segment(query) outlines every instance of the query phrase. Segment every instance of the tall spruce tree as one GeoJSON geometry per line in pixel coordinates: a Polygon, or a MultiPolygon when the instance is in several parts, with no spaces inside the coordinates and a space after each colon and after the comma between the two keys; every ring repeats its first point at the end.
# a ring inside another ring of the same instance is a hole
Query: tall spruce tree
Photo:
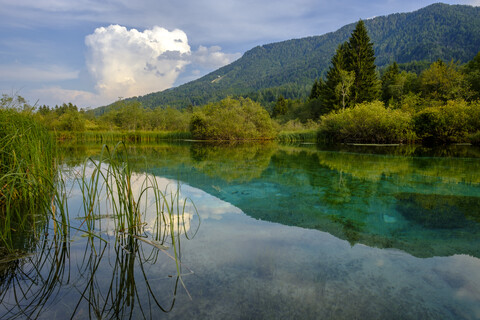
{"type": "Polygon", "coordinates": [[[331,61],[331,66],[328,70],[326,80],[323,86],[315,85],[315,92],[320,92],[319,98],[322,111],[325,112],[341,108],[354,106],[355,104],[367,101],[372,101],[380,97],[381,84],[377,77],[373,46],[367,33],[364,22],[361,19],[357,24],[348,41],[339,45],[331,61]],[[354,72],[354,81],[349,91],[348,95],[344,94],[338,95],[338,88],[345,80],[345,74],[350,74],[354,72]]]}
{"type": "Polygon", "coordinates": [[[372,42],[370,40],[364,23],[361,19],[357,24],[348,41],[346,59],[347,71],[355,71],[355,79],[352,90],[352,98],[354,103],[360,103],[366,101],[372,101],[378,98],[380,92],[379,83],[376,72],[375,55],[372,42]]]}
{"type": "Polygon", "coordinates": [[[346,56],[348,52],[348,43],[347,42],[340,44],[337,49],[335,54],[332,58],[331,62],[332,64],[327,73],[327,79],[323,88],[322,93],[322,103],[327,107],[326,110],[339,109],[342,105],[339,98],[336,93],[337,86],[341,80],[341,71],[348,69],[346,56]]]}

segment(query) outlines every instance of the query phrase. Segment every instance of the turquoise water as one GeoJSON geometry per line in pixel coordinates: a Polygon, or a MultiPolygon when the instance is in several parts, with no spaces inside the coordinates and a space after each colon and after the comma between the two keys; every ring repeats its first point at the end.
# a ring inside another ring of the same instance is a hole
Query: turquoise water
{"type": "MultiPolygon", "coordinates": [[[[480,150],[470,147],[452,147],[448,149],[430,150],[412,146],[392,149],[347,147],[331,149],[313,146],[279,146],[275,144],[229,145],[208,145],[201,142],[137,147],[131,150],[135,172],[154,174],[160,186],[180,186],[181,197],[193,200],[201,219],[191,215],[179,237],[183,284],[176,275],[175,262],[163,251],[130,237],[119,244],[113,241],[115,234],[107,219],[99,219],[103,237],[111,241],[88,241],[79,233],[73,233],[67,241],[48,236],[40,242],[38,252],[0,267],[0,319],[37,317],[41,319],[127,318],[218,319],[480,319],[480,150]]],[[[77,167],[85,154],[95,154],[97,147],[85,146],[68,150],[70,166],[77,167]]],[[[80,228],[81,220],[72,217],[83,214],[74,209],[80,195],[73,184],[70,189],[72,223],[80,228]]]]}

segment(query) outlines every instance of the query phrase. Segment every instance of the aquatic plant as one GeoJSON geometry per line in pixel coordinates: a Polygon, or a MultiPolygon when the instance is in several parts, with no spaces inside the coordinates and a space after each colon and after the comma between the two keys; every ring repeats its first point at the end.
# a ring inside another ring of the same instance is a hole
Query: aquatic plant
{"type": "Polygon", "coordinates": [[[316,142],[317,138],[317,130],[302,130],[300,131],[281,131],[277,136],[276,140],[283,143],[302,142],[316,142]]]}
{"type": "Polygon", "coordinates": [[[63,300],[62,313],[65,317],[74,318],[81,317],[109,319],[138,318],[152,318],[160,312],[170,312],[175,304],[181,277],[194,273],[188,269],[186,273],[174,276],[175,266],[166,268],[164,277],[149,277],[146,269],[160,261],[174,259],[168,252],[162,257],[161,250],[133,237],[124,238],[120,241],[112,243],[99,240],[82,242],[82,247],[74,249],[66,236],[54,233],[51,238],[43,237],[39,242],[40,249],[35,254],[19,255],[8,261],[0,259],[0,318],[14,319],[19,318],[35,319],[44,316],[53,305],[57,303],[60,295],[67,295],[69,299],[63,300]],[[77,252],[83,252],[83,258],[77,260],[80,264],[72,264],[68,259],[77,252]],[[113,259],[110,259],[109,252],[113,252],[113,259]]]}
{"type": "Polygon", "coordinates": [[[71,235],[79,233],[87,237],[83,262],[75,272],[79,276],[72,283],[76,289],[78,303],[70,309],[72,317],[87,310],[90,317],[117,318],[131,315],[139,310],[141,316],[151,315],[155,306],[166,313],[173,308],[179,282],[188,291],[183,281],[183,266],[181,262],[180,248],[181,236],[190,239],[194,237],[201,223],[195,205],[187,199],[181,198],[180,186],[161,186],[157,178],[152,175],[133,173],[128,158],[128,151],[124,143],[119,143],[111,150],[108,146],[104,146],[99,157],[91,157],[75,170],[62,167],[51,200],[51,204],[42,231],[32,242],[31,254],[22,250],[9,249],[0,261],[0,299],[2,306],[0,316],[36,318],[56,299],[56,295],[65,284],[69,284],[73,275],[69,262],[71,235]],[[169,290],[159,290],[149,283],[144,270],[144,264],[155,264],[162,252],[173,264],[165,278],[174,281],[172,301],[166,305],[157,298],[158,294],[169,290]],[[79,187],[81,202],[77,209],[69,203],[72,196],[69,192],[75,184],[79,187]],[[105,273],[97,272],[100,268],[113,268],[106,273],[113,274],[106,292],[99,293],[104,287],[99,286],[99,280],[105,281],[105,273]],[[136,283],[138,275],[149,298],[146,303],[140,297],[136,283]],[[113,245],[116,255],[113,265],[110,259],[106,258],[105,251],[113,245]],[[76,220],[69,214],[78,209],[76,220]],[[143,308],[144,304],[148,305],[149,311],[143,308]],[[11,291],[12,287],[21,289],[11,291]]]}
{"type": "Polygon", "coordinates": [[[78,142],[93,142],[106,144],[107,143],[114,143],[121,141],[131,143],[150,143],[155,142],[191,139],[192,137],[191,132],[179,131],[146,131],[142,130],[128,131],[101,131],[95,130],[93,131],[55,131],[55,135],[56,139],[61,141],[70,140],[78,142]]]}

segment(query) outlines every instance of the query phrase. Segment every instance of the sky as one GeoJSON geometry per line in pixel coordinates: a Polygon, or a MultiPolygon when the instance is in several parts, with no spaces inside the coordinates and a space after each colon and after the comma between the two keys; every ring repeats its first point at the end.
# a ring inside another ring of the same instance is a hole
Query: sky
{"type": "MultiPolygon", "coordinates": [[[[0,0],[0,94],[19,95],[27,99],[30,104],[54,106],[69,102],[86,109],[109,104],[119,99],[161,91],[196,79],[238,59],[248,50],[258,45],[333,32],[345,25],[359,20],[401,12],[411,12],[438,1],[416,0],[219,0],[0,0]]],[[[443,3],[480,6],[480,0],[456,0],[443,3]]]]}

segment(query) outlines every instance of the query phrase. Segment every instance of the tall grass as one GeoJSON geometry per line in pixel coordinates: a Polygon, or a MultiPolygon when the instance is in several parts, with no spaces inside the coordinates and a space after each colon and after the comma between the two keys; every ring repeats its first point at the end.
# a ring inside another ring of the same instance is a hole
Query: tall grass
{"type": "Polygon", "coordinates": [[[0,109],[0,245],[11,249],[14,242],[14,235],[19,234],[24,230],[39,231],[49,212],[55,191],[56,166],[55,159],[55,143],[48,131],[42,126],[35,122],[30,115],[21,113],[11,109],[0,109]]]}
{"type": "Polygon", "coordinates": [[[192,137],[191,132],[175,131],[84,131],[80,132],[76,131],[58,131],[54,133],[57,140],[71,140],[79,142],[93,142],[106,144],[109,143],[115,143],[119,141],[137,143],[145,143],[158,142],[168,140],[180,140],[191,139],[192,137]]]}
{"type": "Polygon", "coordinates": [[[180,235],[184,234],[188,240],[195,235],[197,228],[191,228],[191,221],[196,218],[198,229],[200,221],[196,208],[188,199],[182,199],[178,187],[161,189],[155,176],[132,173],[125,143],[118,143],[112,150],[105,145],[98,159],[87,158],[76,180],[82,195],[81,208],[83,215],[81,226],[72,224],[70,220],[68,192],[62,168],[56,165],[56,149],[54,139],[45,128],[38,124],[28,115],[12,110],[1,109],[0,114],[0,251],[2,257],[0,268],[3,268],[4,260],[15,261],[26,253],[43,249],[38,246],[42,239],[53,230],[54,239],[62,245],[69,241],[71,230],[84,233],[89,239],[92,249],[95,253],[94,239],[107,243],[110,235],[101,225],[112,222],[116,245],[123,247],[125,243],[140,241],[165,252],[174,260],[179,280],[184,285],[181,277],[180,244],[180,235]],[[19,254],[18,249],[24,252],[19,254]]]}
{"type": "Polygon", "coordinates": [[[281,131],[277,136],[276,140],[283,143],[304,142],[316,142],[317,140],[317,130],[313,129],[313,130],[290,131],[281,131]]]}
{"type": "MultiPolygon", "coordinates": [[[[72,181],[66,181],[66,168],[59,168],[59,174],[48,180],[50,191],[46,199],[39,203],[43,205],[41,231],[32,241],[32,253],[16,251],[14,246],[0,244],[0,300],[11,304],[4,315],[10,318],[37,318],[56,298],[57,291],[66,284],[74,283],[79,294],[78,303],[72,310],[72,318],[87,309],[91,318],[117,318],[132,315],[139,310],[144,317],[156,308],[164,312],[170,311],[174,306],[178,284],[182,285],[189,294],[183,280],[184,275],[180,252],[182,235],[189,239],[194,237],[200,224],[200,219],[195,206],[191,201],[182,198],[180,187],[175,185],[162,187],[155,176],[132,172],[125,143],[119,143],[113,148],[103,147],[100,156],[88,158],[77,172],[72,181]],[[144,270],[144,264],[155,264],[160,253],[164,253],[174,264],[169,268],[176,271],[176,277],[168,276],[174,283],[172,301],[166,305],[157,296],[168,291],[152,287],[144,270]],[[87,237],[85,253],[80,265],[75,265],[75,270],[70,270],[70,237],[73,232],[80,232],[87,237]],[[80,211],[75,223],[70,221],[68,189],[76,184],[81,194],[80,211]],[[148,301],[141,300],[135,278],[145,286],[143,290],[148,292],[148,301]],[[114,239],[113,247],[116,257],[112,261],[107,254],[112,235],[114,239]],[[109,284],[104,272],[96,270],[109,268],[114,272],[109,284]],[[49,233],[54,234],[47,240],[49,233]],[[76,274],[79,278],[72,281],[76,274]],[[144,304],[149,308],[144,310],[144,304]]],[[[33,218],[39,213],[34,205],[20,215],[33,218]]],[[[12,240],[12,233],[8,234],[3,229],[2,238],[5,243],[12,240]]],[[[14,221],[9,215],[13,210],[7,210],[2,215],[3,221],[14,221]]],[[[17,206],[15,199],[9,199],[8,205],[17,206]]],[[[24,231],[28,239],[28,227],[24,231]]]]}
{"type": "Polygon", "coordinates": [[[188,239],[193,238],[198,230],[200,223],[200,218],[194,203],[181,197],[179,186],[166,186],[162,190],[156,177],[152,175],[133,173],[129,162],[127,149],[125,143],[118,143],[112,150],[105,145],[98,159],[87,158],[78,181],[82,196],[85,231],[90,237],[92,244],[95,237],[99,238],[98,234],[104,231],[102,226],[113,220],[113,229],[117,245],[124,248],[125,244],[132,244],[131,240],[141,241],[165,252],[169,251],[169,255],[175,263],[178,279],[186,291],[186,287],[181,276],[182,272],[180,253],[180,240],[182,233],[188,239]],[[194,218],[199,223],[191,229],[194,218]]]}

